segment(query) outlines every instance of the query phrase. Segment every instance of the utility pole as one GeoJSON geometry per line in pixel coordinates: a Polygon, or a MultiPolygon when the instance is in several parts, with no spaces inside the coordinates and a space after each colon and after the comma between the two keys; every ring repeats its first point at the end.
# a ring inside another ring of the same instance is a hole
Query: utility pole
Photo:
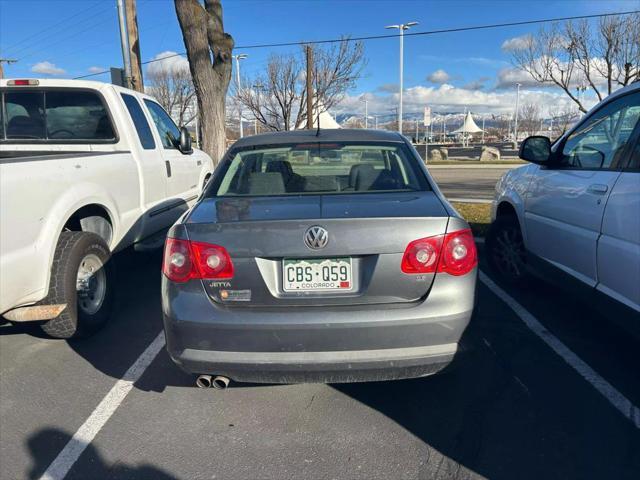
{"type": "Polygon", "coordinates": [[[399,96],[398,119],[398,132],[402,135],[403,103],[403,55],[404,35],[404,31],[409,29],[409,28],[418,24],[418,22],[408,22],[405,24],[391,25],[384,27],[387,29],[399,29],[399,48],[400,46],[399,54],[399,96]]]}
{"type": "Polygon", "coordinates": [[[517,90],[516,105],[514,123],[514,144],[517,149],[518,141],[518,124],[519,106],[520,86],[521,88],[522,84],[518,83],[515,85],[517,86],[517,90]]]}
{"type": "Polygon", "coordinates": [[[125,13],[127,32],[128,36],[129,54],[131,65],[131,87],[139,92],[144,93],[144,88],[142,72],[137,16],[136,0],[124,0],[125,6],[125,13]]]}
{"type": "Polygon", "coordinates": [[[240,60],[246,59],[249,56],[246,54],[240,54],[236,55],[233,55],[233,57],[236,61],[236,78],[237,98],[239,121],[239,137],[243,139],[243,128],[242,105],[240,99],[241,87],[240,64],[240,60]]]}
{"type": "Polygon", "coordinates": [[[416,140],[416,144],[419,143],[419,121],[417,118],[415,122],[416,126],[416,134],[415,136],[416,140]]]}
{"type": "Polygon", "coordinates": [[[124,4],[124,0],[117,0],[117,6],[120,32],[122,55],[123,55],[124,77],[124,85],[127,89],[132,87],[132,76],[130,52],[129,41],[127,30],[126,14],[124,4]]]}
{"type": "Polygon", "coordinates": [[[9,64],[16,63],[17,61],[16,59],[0,58],[0,79],[3,79],[4,77],[4,72],[2,64],[4,63],[9,64]]]}
{"type": "Polygon", "coordinates": [[[313,51],[311,46],[307,45],[305,48],[306,52],[306,92],[307,96],[306,100],[307,122],[307,129],[313,129],[313,102],[314,98],[313,85],[313,51]]]}

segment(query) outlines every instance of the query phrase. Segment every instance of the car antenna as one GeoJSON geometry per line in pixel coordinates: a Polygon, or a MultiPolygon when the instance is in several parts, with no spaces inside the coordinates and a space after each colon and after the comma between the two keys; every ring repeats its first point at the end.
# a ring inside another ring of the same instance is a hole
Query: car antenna
{"type": "Polygon", "coordinates": [[[319,137],[320,133],[320,117],[318,113],[317,118],[317,127],[316,136],[319,137]]]}

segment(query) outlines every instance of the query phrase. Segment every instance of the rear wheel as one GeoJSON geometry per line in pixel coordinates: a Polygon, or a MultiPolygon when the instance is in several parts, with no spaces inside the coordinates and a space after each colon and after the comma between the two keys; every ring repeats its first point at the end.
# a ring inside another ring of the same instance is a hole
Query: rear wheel
{"type": "Polygon", "coordinates": [[[486,238],[486,247],[488,262],[492,270],[505,280],[511,283],[522,283],[527,279],[528,275],[526,261],[526,253],[521,230],[517,218],[510,216],[497,218],[491,225],[486,238]]]}
{"type": "Polygon", "coordinates": [[[50,293],[46,300],[47,304],[66,304],[67,306],[59,316],[43,324],[42,329],[49,335],[56,338],[69,338],[89,335],[101,327],[109,319],[112,303],[112,271],[109,248],[101,237],[95,234],[86,232],[63,232],[58,241],[51,273],[50,293]]]}

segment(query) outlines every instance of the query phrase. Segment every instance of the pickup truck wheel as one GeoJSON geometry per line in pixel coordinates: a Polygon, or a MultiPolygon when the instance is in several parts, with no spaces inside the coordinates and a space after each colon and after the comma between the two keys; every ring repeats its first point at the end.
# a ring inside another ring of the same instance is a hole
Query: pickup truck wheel
{"type": "Polygon", "coordinates": [[[112,290],[112,269],[109,249],[103,239],[96,234],[85,232],[63,232],[58,241],[51,273],[51,288],[45,303],[54,304],[67,304],[65,310],[57,317],[43,324],[42,329],[49,335],[56,338],[69,338],[89,335],[101,327],[109,318],[113,299],[112,290]]]}
{"type": "Polygon", "coordinates": [[[526,261],[526,252],[520,227],[516,218],[512,217],[497,218],[491,225],[487,234],[485,247],[486,247],[488,263],[492,270],[505,280],[511,283],[520,284],[525,282],[528,276],[526,261]]]}

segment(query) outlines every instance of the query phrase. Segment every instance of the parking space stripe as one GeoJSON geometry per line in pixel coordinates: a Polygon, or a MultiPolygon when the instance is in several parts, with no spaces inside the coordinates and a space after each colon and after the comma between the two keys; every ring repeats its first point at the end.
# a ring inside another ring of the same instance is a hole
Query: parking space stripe
{"type": "Polygon", "coordinates": [[[530,330],[542,340],[600,393],[637,428],[640,429],[640,409],[636,406],[595,371],[548,330],[529,312],[512,297],[490,279],[484,272],[480,271],[479,278],[493,293],[511,308],[530,330]]]}
{"type": "Polygon", "coordinates": [[[131,390],[134,384],[142,375],[146,369],[152,362],[165,344],[164,332],[160,332],[154,340],[115,384],[73,436],[40,478],[40,480],[62,480],[73,466],[85,449],[93,440],[131,390]]]}

